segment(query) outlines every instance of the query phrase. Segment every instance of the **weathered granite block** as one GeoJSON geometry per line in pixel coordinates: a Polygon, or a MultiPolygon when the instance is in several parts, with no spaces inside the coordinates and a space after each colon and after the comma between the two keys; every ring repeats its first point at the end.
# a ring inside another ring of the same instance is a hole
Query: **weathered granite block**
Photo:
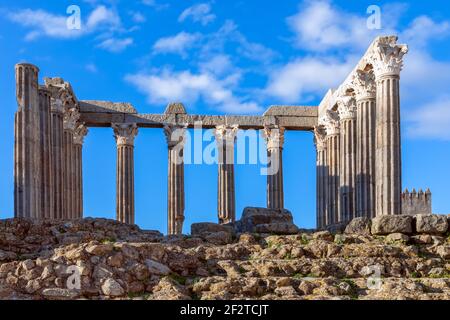
{"type": "Polygon", "coordinates": [[[374,235],[384,235],[392,233],[405,233],[407,234],[412,233],[413,229],[412,227],[413,223],[413,216],[391,215],[380,216],[372,219],[371,233],[374,235]]]}
{"type": "Polygon", "coordinates": [[[283,234],[293,234],[298,233],[298,228],[294,224],[291,212],[285,209],[270,209],[266,208],[247,207],[244,210],[241,220],[236,223],[236,232],[247,232],[283,234]]]}
{"type": "Polygon", "coordinates": [[[370,235],[371,229],[371,221],[369,218],[361,217],[357,217],[350,221],[350,222],[346,227],[344,233],[349,234],[351,234],[370,235]]]}
{"type": "Polygon", "coordinates": [[[233,234],[234,230],[233,226],[229,225],[222,225],[214,223],[195,223],[191,225],[191,235],[202,235],[212,233],[224,232],[233,234]]]}
{"type": "Polygon", "coordinates": [[[443,234],[447,232],[448,228],[448,224],[447,217],[443,215],[415,215],[416,225],[416,230],[418,233],[439,234],[443,234]]]}

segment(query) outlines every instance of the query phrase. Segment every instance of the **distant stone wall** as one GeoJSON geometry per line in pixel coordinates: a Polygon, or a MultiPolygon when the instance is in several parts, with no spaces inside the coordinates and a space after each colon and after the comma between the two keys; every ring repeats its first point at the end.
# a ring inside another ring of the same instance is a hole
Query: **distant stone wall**
{"type": "Polygon", "coordinates": [[[427,214],[432,214],[432,195],[430,190],[428,188],[424,193],[421,188],[418,193],[414,188],[410,193],[407,188],[402,194],[402,214],[406,215],[427,214]]]}

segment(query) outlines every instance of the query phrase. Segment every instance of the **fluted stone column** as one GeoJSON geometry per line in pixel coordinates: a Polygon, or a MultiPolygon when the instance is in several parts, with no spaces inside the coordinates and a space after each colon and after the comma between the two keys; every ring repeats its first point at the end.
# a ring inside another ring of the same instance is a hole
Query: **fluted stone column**
{"type": "Polygon", "coordinates": [[[353,80],[354,84],[357,108],[356,143],[356,159],[356,216],[371,218],[375,217],[375,148],[376,132],[375,128],[376,106],[376,92],[375,77],[373,70],[365,71],[358,70],[353,80]]]}
{"type": "Polygon", "coordinates": [[[53,208],[53,195],[52,191],[53,179],[54,174],[52,169],[53,169],[51,153],[51,117],[50,113],[51,103],[51,92],[44,87],[39,89],[39,114],[40,128],[39,132],[40,136],[40,168],[41,172],[40,183],[40,191],[41,219],[52,219],[54,215],[53,208]]]}
{"type": "Polygon", "coordinates": [[[184,180],[184,148],[185,128],[178,126],[168,124],[164,126],[164,133],[165,133],[168,146],[168,235],[178,234],[182,234],[184,219],[185,203],[184,180]]]}
{"type": "Polygon", "coordinates": [[[63,210],[63,219],[76,219],[75,210],[75,159],[74,136],[80,115],[78,111],[75,107],[71,107],[65,110],[63,124],[64,128],[63,151],[63,181],[64,185],[63,192],[63,201],[64,205],[63,210]]]}
{"type": "Polygon", "coordinates": [[[327,224],[327,200],[328,178],[327,153],[326,132],[324,126],[317,126],[314,131],[314,140],[316,148],[316,224],[318,229],[325,227],[327,224]]]}
{"type": "Polygon", "coordinates": [[[340,146],[341,150],[340,173],[341,215],[339,222],[348,222],[354,218],[356,209],[356,196],[355,194],[356,180],[356,108],[355,99],[350,96],[342,96],[337,102],[340,121],[340,146]]]}
{"type": "Polygon", "coordinates": [[[83,124],[79,124],[74,132],[74,174],[74,182],[75,186],[74,199],[74,218],[79,219],[83,218],[83,176],[82,153],[84,138],[87,135],[88,131],[87,127],[83,124]]]}
{"type": "Polygon", "coordinates": [[[215,128],[215,132],[218,154],[218,215],[219,223],[224,224],[236,221],[235,220],[235,189],[234,166],[234,149],[238,127],[237,125],[232,126],[220,125],[215,128]]]}
{"type": "Polygon", "coordinates": [[[402,68],[403,60],[403,56],[407,53],[408,49],[406,45],[400,45],[396,44],[397,37],[381,37],[378,41],[374,49],[373,58],[373,64],[377,85],[376,106],[377,110],[376,115],[376,216],[401,214],[401,149],[400,126],[400,109],[399,86],[400,72],[402,68]]]}
{"type": "Polygon", "coordinates": [[[14,191],[15,217],[36,218],[40,216],[40,173],[39,169],[40,165],[40,159],[39,146],[40,142],[39,127],[39,105],[38,82],[38,74],[39,70],[36,66],[29,64],[17,64],[15,67],[16,89],[16,95],[18,106],[15,116],[15,136],[14,169],[14,191]]]}
{"type": "Polygon", "coordinates": [[[340,197],[340,158],[341,160],[340,151],[340,132],[339,121],[336,113],[329,111],[327,115],[327,120],[325,125],[327,136],[326,135],[327,158],[328,173],[327,206],[327,225],[335,224],[342,220],[341,214],[340,197]]]}
{"type": "Polygon", "coordinates": [[[267,153],[268,161],[270,164],[269,171],[267,177],[267,207],[274,209],[284,209],[284,196],[283,173],[283,156],[282,158],[284,141],[284,128],[276,126],[265,126],[263,132],[267,147],[267,153]]]}
{"type": "Polygon", "coordinates": [[[134,140],[138,132],[138,129],[135,123],[131,124],[112,124],[115,136],[117,147],[117,171],[116,176],[117,182],[116,205],[116,217],[118,221],[129,224],[135,224],[134,181],[134,140]]]}
{"type": "Polygon", "coordinates": [[[64,176],[63,172],[64,166],[64,146],[63,111],[63,104],[60,98],[51,99],[51,112],[50,116],[51,128],[51,151],[52,173],[52,188],[53,214],[52,219],[62,219],[64,211],[64,182],[63,178],[64,176]]]}

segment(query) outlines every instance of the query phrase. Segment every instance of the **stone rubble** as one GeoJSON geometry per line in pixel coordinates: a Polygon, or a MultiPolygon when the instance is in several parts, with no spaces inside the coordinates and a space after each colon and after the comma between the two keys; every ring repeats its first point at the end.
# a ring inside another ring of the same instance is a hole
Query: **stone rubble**
{"type": "Polygon", "coordinates": [[[344,233],[334,234],[328,231],[308,232],[299,231],[285,235],[232,232],[229,227],[207,224],[193,226],[193,235],[162,236],[159,232],[141,230],[137,227],[105,219],[89,219],[52,222],[34,222],[23,219],[0,220],[0,299],[30,299],[34,300],[85,299],[103,300],[108,299],[160,300],[175,299],[290,299],[294,300],[327,299],[347,300],[352,299],[450,299],[450,241],[448,228],[443,232],[441,217],[411,217],[411,223],[398,223],[396,216],[383,217],[383,226],[375,227],[380,219],[369,221],[358,220],[351,223],[344,233]],[[417,226],[425,225],[430,234],[423,233],[417,234],[415,230],[424,230],[417,226]],[[367,233],[369,223],[376,234],[367,233]]]}

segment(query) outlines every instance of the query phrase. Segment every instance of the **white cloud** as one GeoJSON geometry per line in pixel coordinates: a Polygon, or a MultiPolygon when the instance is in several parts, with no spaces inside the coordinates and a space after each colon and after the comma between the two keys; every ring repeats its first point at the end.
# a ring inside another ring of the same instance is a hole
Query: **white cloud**
{"type": "MultiPolygon", "coordinates": [[[[344,49],[356,49],[367,48],[370,43],[380,30],[369,30],[367,27],[367,18],[370,16],[360,16],[346,12],[332,5],[330,1],[326,0],[313,1],[309,0],[300,6],[299,12],[295,15],[287,19],[288,24],[295,34],[295,45],[299,48],[316,51],[324,51],[335,48],[344,49]]],[[[383,32],[389,33],[389,26],[385,24],[383,32]]]]}
{"type": "Polygon", "coordinates": [[[269,96],[277,97],[286,103],[291,103],[300,104],[311,99],[311,95],[319,95],[323,94],[330,88],[337,87],[345,78],[354,67],[358,59],[353,56],[342,61],[332,58],[317,58],[313,57],[301,58],[294,60],[283,66],[272,71],[269,82],[265,91],[269,96]]]}
{"type": "Polygon", "coordinates": [[[146,18],[141,12],[135,11],[131,11],[130,13],[132,20],[136,23],[141,23],[146,22],[146,18]]]}
{"type": "Polygon", "coordinates": [[[154,53],[175,53],[179,54],[184,57],[186,56],[186,50],[190,48],[200,39],[201,35],[197,33],[193,34],[184,32],[181,32],[176,35],[171,37],[167,37],[161,38],[154,43],[153,47],[154,53]]]}
{"type": "Polygon", "coordinates": [[[157,10],[161,10],[166,9],[170,6],[167,3],[161,4],[154,0],[142,0],[142,3],[147,6],[155,8],[157,10]]]}
{"type": "Polygon", "coordinates": [[[169,102],[180,101],[193,104],[201,100],[207,105],[209,105],[223,112],[232,113],[251,113],[260,112],[261,108],[253,101],[247,101],[234,95],[231,87],[236,84],[237,78],[228,78],[220,79],[208,72],[198,73],[193,73],[190,71],[184,71],[174,72],[168,69],[156,70],[149,74],[130,74],[125,77],[126,81],[136,86],[138,90],[146,95],[149,103],[165,104],[169,102]]]}
{"type": "Polygon", "coordinates": [[[444,37],[449,35],[450,29],[450,24],[447,20],[439,23],[434,21],[427,16],[420,16],[415,18],[409,27],[401,33],[400,38],[411,46],[416,47],[423,47],[427,45],[430,40],[435,39],[441,39],[444,37]]]}
{"type": "Polygon", "coordinates": [[[101,5],[92,11],[87,20],[86,26],[89,30],[93,30],[99,26],[104,25],[108,25],[112,27],[118,27],[122,24],[120,18],[116,12],[111,9],[106,8],[105,6],[101,5]]]}
{"type": "Polygon", "coordinates": [[[181,14],[178,19],[179,22],[182,22],[189,18],[190,18],[195,22],[199,22],[203,25],[206,25],[214,21],[216,17],[212,12],[211,14],[211,5],[208,3],[200,3],[202,4],[197,4],[190,7],[184,10],[181,14]]]}
{"type": "Polygon", "coordinates": [[[46,36],[54,38],[61,38],[66,39],[79,37],[85,33],[84,29],[78,30],[71,30],[66,27],[67,16],[60,16],[54,15],[43,10],[37,10],[26,9],[8,13],[8,18],[12,21],[26,27],[33,29],[26,34],[25,39],[29,41],[34,40],[41,36],[46,36]]]}
{"type": "Polygon", "coordinates": [[[121,39],[117,38],[108,38],[99,44],[98,47],[108,51],[114,53],[122,52],[124,50],[134,42],[132,38],[125,38],[121,39]]]}
{"type": "Polygon", "coordinates": [[[8,13],[7,17],[12,21],[23,26],[32,29],[25,35],[25,40],[30,41],[44,36],[52,38],[65,39],[70,39],[77,38],[101,30],[113,31],[120,27],[121,23],[120,18],[116,12],[102,5],[95,8],[89,15],[85,24],[82,23],[80,31],[67,28],[67,20],[69,16],[63,15],[56,15],[43,10],[37,10],[25,9],[8,13]]]}
{"type": "Polygon", "coordinates": [[[422,106],[406,115],[406,120],[408,124],[407,131],[408,136],[418,138],[432,138],[434,139],[450,141],[450,96],[443,96],[422,106]]]}

